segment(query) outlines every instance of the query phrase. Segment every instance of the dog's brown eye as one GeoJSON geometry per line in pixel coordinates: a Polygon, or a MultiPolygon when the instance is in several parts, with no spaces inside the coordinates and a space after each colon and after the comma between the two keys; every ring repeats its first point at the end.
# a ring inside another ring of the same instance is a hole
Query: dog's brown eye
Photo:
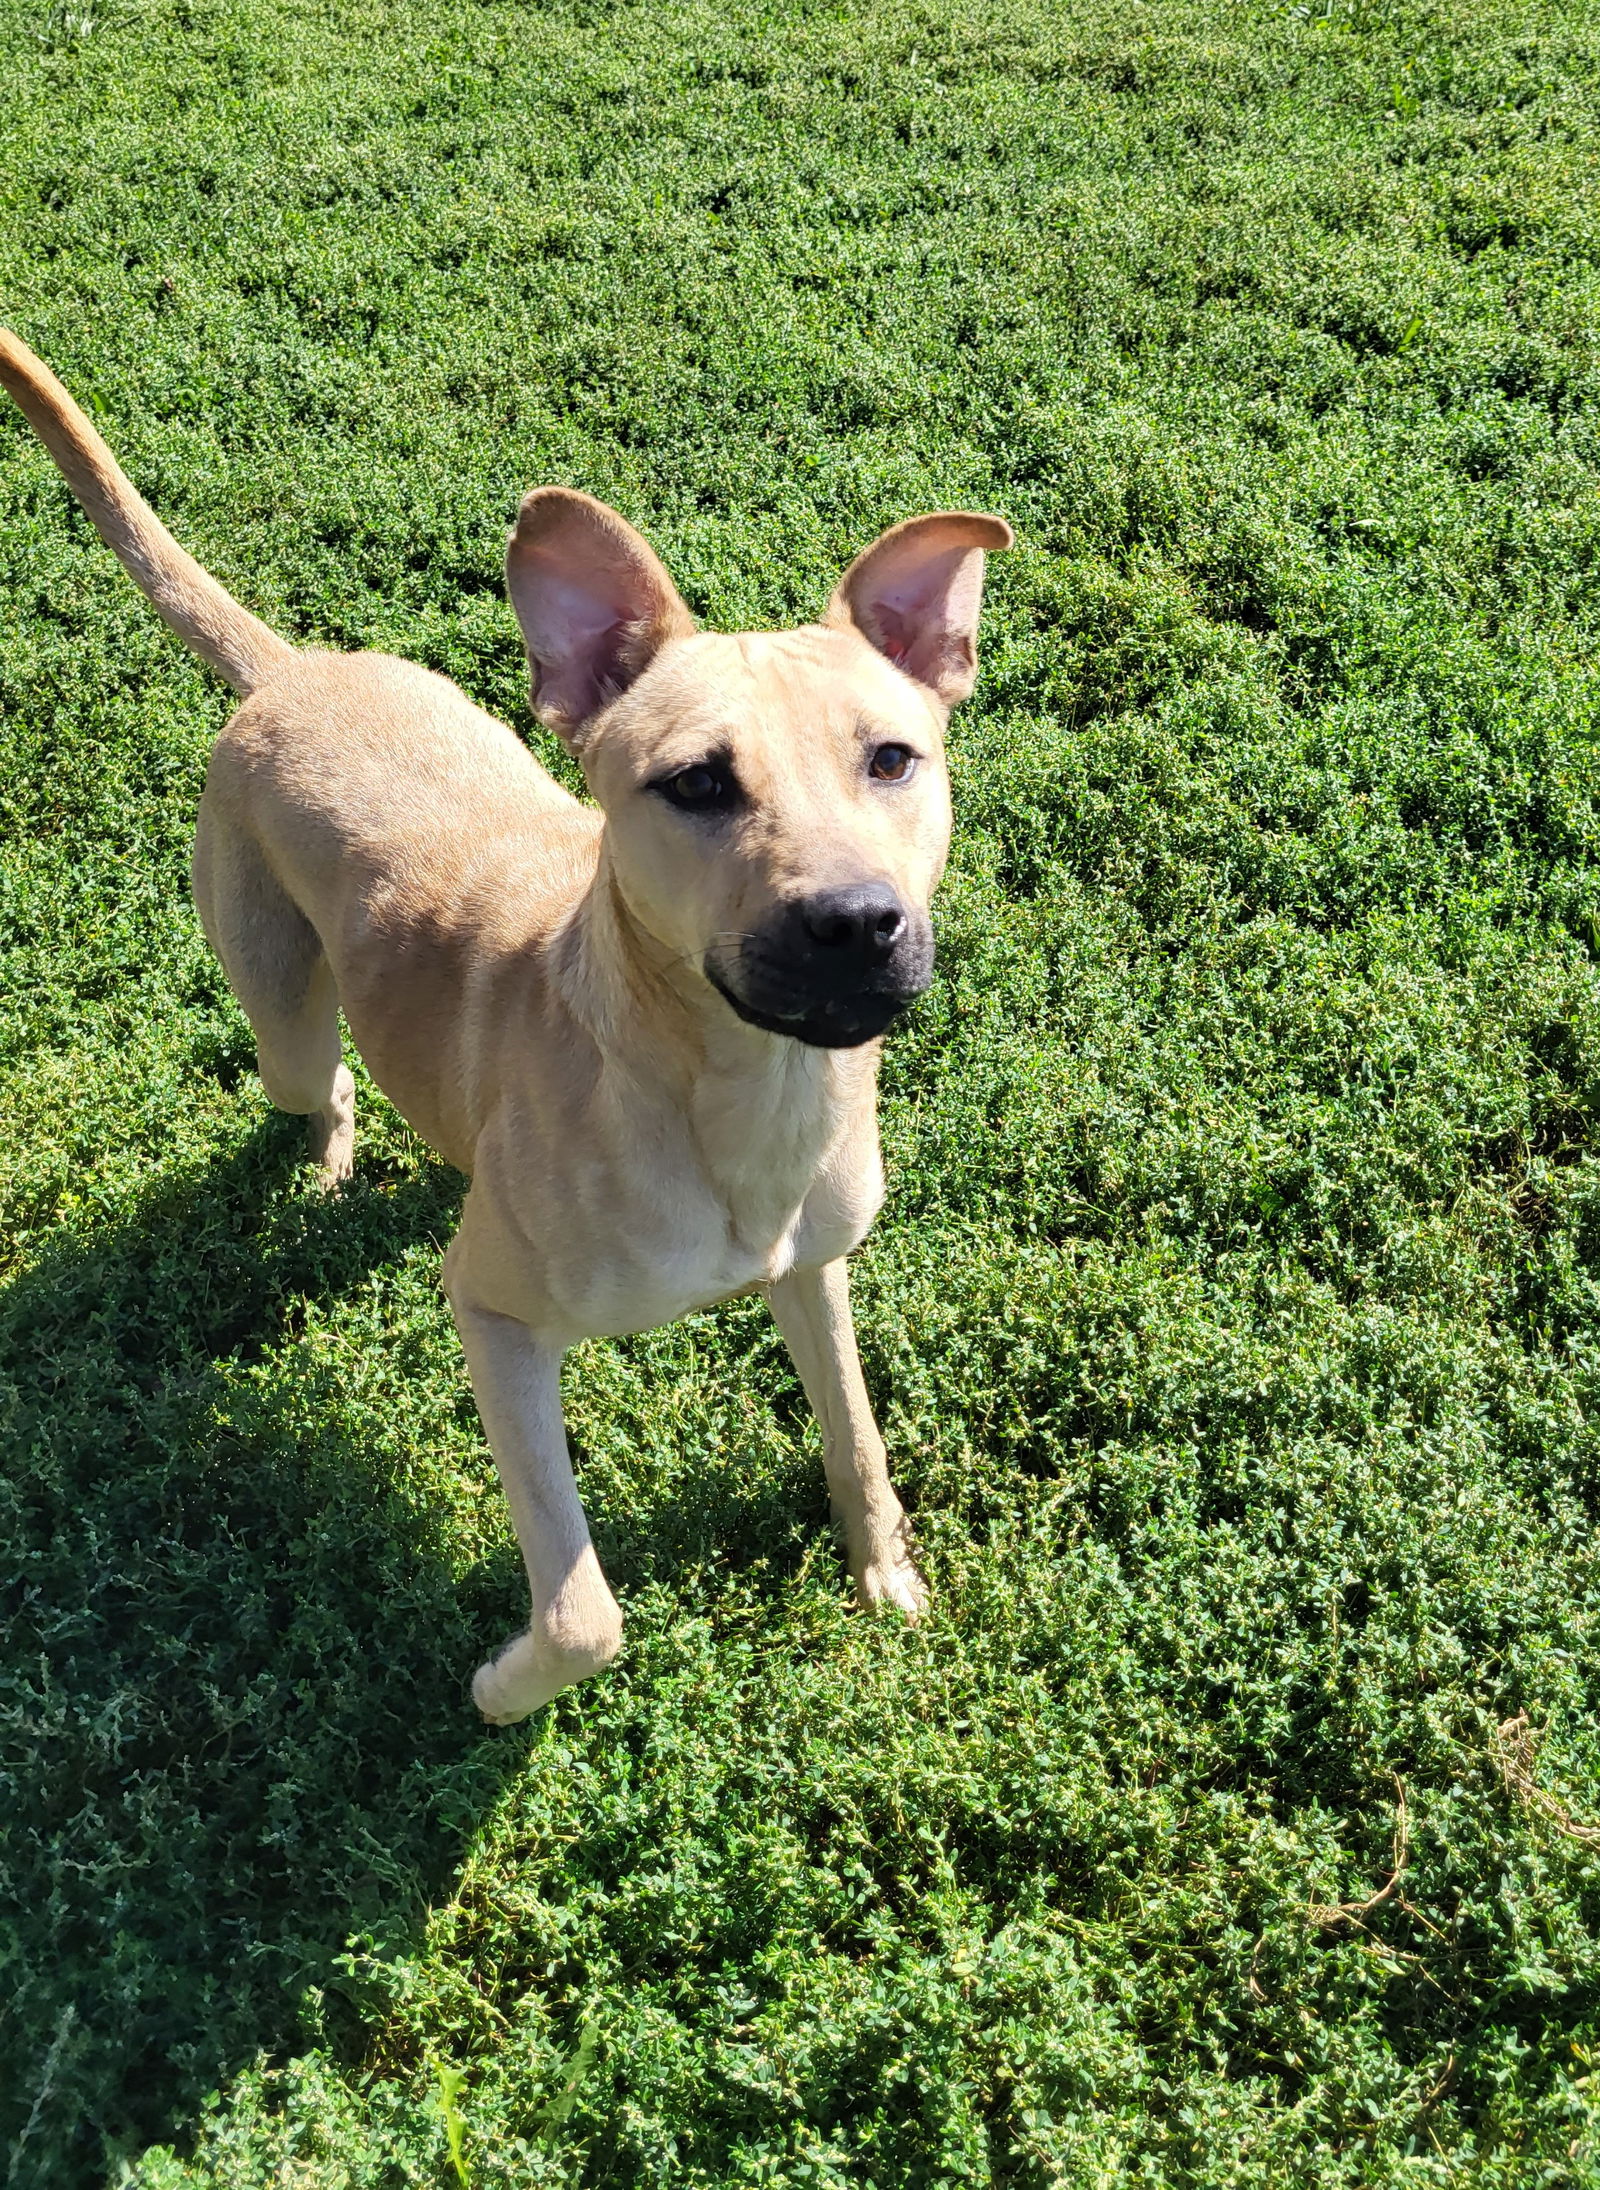
{"type": "Polygon", "coordinates": [[[902,745],[888,744],[878,748],[872,756],[870,771],[874,778],[888,782],[902,782],[911,776],[916,764],[916,756],[902,745]]]}
{"type": "Polygon", "coordinates": [[[658,786],[672,804],[687,808],[702,808],[715,804],[726,796],[729,788],[728,779],[719,771],[709,766],[697,765],[679,771],[658,786]]]}

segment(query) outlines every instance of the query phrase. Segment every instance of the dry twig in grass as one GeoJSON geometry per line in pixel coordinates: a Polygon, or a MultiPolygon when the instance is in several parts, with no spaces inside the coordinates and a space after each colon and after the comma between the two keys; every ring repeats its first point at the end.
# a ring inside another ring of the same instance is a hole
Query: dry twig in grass
{"type": "Polygon", "coordinates": [[[1404,1786],[1397,1773],[1392,1775],[1396,1793],[1396,1811],[1391,1872],[1386,1882],[1365,1900],[1358,1903],[1326,1904],[1310,1904],[1306,1911],[1307,1921],[1320,1927],[1331,1927],[1342,1922],[1358,1923],[1373,1911],[1396,1895],[1408,1861],[1409,1851],[1409,1819],[1404,1786]]]}
{"type": "Polygon", "coordinates": [[[1501,1774],[1508,1792],[1518,1801],[1547,1819],[1561,1835],[1590,1846],[1600,1846],[1600,1826],[1578,1822],[1565,1802],[1537,1785],[1534,1775],[1535,1755],[1543,1733],[1532,1728],[1525,1710],[1498,1726],[1498,1757],[1501,1774]]]}

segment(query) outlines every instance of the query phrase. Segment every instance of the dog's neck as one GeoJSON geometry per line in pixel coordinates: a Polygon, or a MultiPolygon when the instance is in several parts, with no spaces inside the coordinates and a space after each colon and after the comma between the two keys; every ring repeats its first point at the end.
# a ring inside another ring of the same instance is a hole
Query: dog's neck
{"type": "Polygon", "coordinates": [[[574,916],[563,984],[569,1006],[583,1020],[612,1068],[639,1088],[664,1094],[689,1123],[702,1162],[737,1234],[752,1242],[776,1236],[792,1219],[847,1132],[876,1151],[874,1110],[879,1044],[828,1050],[759,1029],[739,1019],[701,973],[646,932],[627,906],[602,840],[597,871],[574,916]]]}

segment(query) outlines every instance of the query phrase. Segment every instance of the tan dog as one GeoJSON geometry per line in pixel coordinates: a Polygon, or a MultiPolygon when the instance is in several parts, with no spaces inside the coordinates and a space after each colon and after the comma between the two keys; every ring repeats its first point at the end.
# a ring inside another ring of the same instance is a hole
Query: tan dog
{"type": "Polygon", "coordinates": [[[509,589],[529,653],[534,711],[576,753],[600,811],[571,799],[506,728],[440,677],[394,657],[297,651],[241,608],[164,531],[59,383],[18,340],[0,331],[0,378],[41,435],[97,529],[174,630],[245,697],[211,757],[193,873],[201,920],[257,1037],[262,1084],[277,1107],[310,1116],[313,1154],[333,1180],[351,1171],[354,1084],[340,1057],[339,1007],[376,1081],[421,1136],[473,1180],[443,1275],[530,1579],[531,1625],[474,1678],[473,1697],[489,1719],[515,1721],[617,1654],[622,1618],[594,1554],[568,1455],[558,1390],[562,1352],[583,1337],[639,1331],[754,1286],[764,1290],[821,1424],[828,1484],[859,1597],[917,1614],[926,1600],[859,1368],[842,1259],[863,1237],[883,1196],[874,1097],[881,1033],[931,977],[929,900],[945,861],[950,816],[941,736],[948,709],[972,689],[984,550],[1010,545],[1010,528],[990,515],[930,515],[893,527],[849,567],[819,624],[776,634],[702,635],[650,546],[618,516],[586,495],[548,486],[527,496],[509,546],[509,589]]]}

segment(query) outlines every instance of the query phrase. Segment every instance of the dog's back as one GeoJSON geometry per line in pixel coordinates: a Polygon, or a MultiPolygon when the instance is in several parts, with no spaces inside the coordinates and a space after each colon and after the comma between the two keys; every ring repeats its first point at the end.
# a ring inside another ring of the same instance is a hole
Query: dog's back
{"type": "Polygon", "coordinates": [[[475,707],[444,677],[380,653],[343,656],[304,651],[245,702],[218,739],[210,762],[197,835],[194,884],[203,922],[248,1010],[307,926],[324,955],[355,1040],[374,1077],[420,1134],[465,1170],[496,1090],[484,1083],[508,1013],[542,1008],[553,940],[595,876],[601,818],[562,789],[504,724],[475,707]]]}

